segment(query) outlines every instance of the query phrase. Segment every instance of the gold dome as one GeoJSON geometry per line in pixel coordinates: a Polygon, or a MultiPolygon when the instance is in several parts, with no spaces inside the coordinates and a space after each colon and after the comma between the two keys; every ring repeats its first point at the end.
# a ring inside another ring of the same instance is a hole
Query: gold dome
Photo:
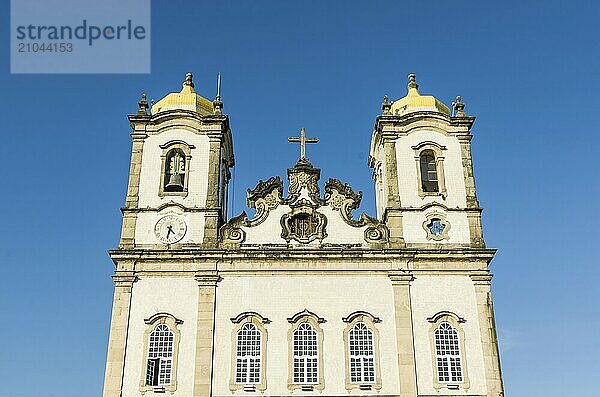
{"type": "Polygon", "coordinates": [[[408,90],[408,94],[404,97],[393,102],[391,106],[391,114],[396,115],[401,115],[418,111],[435,111],[450,115],[450,111],[448,107],[434,97],[432,96],[424,96],[419,93],[415,75],[410,73],[409,77],[408,90]]]}
{"type": "Polygon", "coordinates": [[[193,76],[190,72],[186,74],[186,79],[183,83],[182,90],[178,93],[171,93],[166,96],[154,104],[151,109],[151,114],[153,115],[162,112],[172,110],[187,110],[194,111],[202,115],[213,114],[214,110],[213,105],[211,101],[197,94],[194,89],[193,76]]]}

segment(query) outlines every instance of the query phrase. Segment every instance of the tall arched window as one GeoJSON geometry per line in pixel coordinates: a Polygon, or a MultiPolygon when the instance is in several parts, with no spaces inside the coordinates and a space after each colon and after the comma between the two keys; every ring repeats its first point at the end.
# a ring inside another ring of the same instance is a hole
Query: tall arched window
{"type": "Polygon", "coordinates": [[[375,366],[374,347],[373,332],[368,328],[366,324],[362,322],[357,322],[349,333],[350,382],[355,383],[375,383],[375,366]]]}
{"type": "Polygon", "coordinates": [[[420,168],[421,180],[422,188],[423,192],[439,192],[438,178],[436,162],[435,154],[430,150],[426,150],[421,153],[420,158],[420,168]]]}
{"type": "Polygon", "coordinates": [[[376,325],[382,320],[366,311],[359,310],[351,313],[346,317],[341,320],[347,324],[343,332],[343,336],[345,347],[345,361],[346,365],[345,376],[345,388],[349,391],[353,389],[368,390],[374,389],[381,390],[382,385],[380,364],[379,341],[379,333],[376,325]]]}
{"type": "Polygon", "coordinates": [[[293,382],[299,384],[318,384],[318,352],[317,333],[309,323],[302,323],[293,331],[293,382]]]}
{"type": "Polygon", "coordinates": [[[260,315],[259,313],[247,311],[239,314],[231,319],[234,325],[232,331],[231,368],[229,384],[230,391],[233,392],[240,390],[249,391],[254,391],[258,390],[264,392],[267,386],[266,374],[267,360],[267,350],[268,332],[265,326],[270,323],[269,319],[260,315]]]}
{"type": "Polygon", "coordinates": [[[242,384],[258,384],[261,380],[261,367],[262,335],[254,323],[245,323],[237,333],[236,366],[235,382],[242,384]]]}
{"type": "Polygon", "coordinates": [[[145,382],[146,386],[161,386],[170,385],[172,381],[173,355],[174,351],[174,334],[166,324],[158,324],[153,331],[149,335],[147,363],[146,370],[146,378],[145,382]]]}
{"type": "Polygon", "coordinates": [[[460,351],[459,334],[448,322],[442,322],[434,332],[437,370],[438,380],[441,383],[456,382],[463,382],[463,374],[460,351]]]}

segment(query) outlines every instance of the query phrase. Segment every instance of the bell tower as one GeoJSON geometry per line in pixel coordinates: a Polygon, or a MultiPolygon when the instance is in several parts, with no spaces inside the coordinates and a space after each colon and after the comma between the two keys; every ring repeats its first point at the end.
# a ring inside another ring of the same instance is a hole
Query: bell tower
{"type": "Polygon", "coordinates": [[[472,135],[470,130],[476,118],[464,113],[465,105],[458,96],[453,104],[453,111],[434,97],[421,94],[414,74],[410,74],[407,95],[391,103],[386,95],[381,106],[382,114],[377,117],[372,137],[369,161],[375,183],[377,212],[378,218],[387,224],[390,229],[390,243],[397,246],[420,246],[432,244],[445,244],[455,246],[484,247],[481,225],[481,211],[476,194],[470,146],[472,135]]]}
{"type": "Polygon", "coordinates": [[[227,189],[230,178],[230,169],[234,164],[232,139],[228,116],[222,114],[222,104],[219,93],[212,102],[196,93],[192,74],[188,72],[180,92],[171,93],[151,106],[150,113],[145,94],[140,101],[138,113],[128,116],[132,129],[131,136],[133,142],[129,181],[125,206],[123,210],[123,225],[120,244],[120,248],[158,248],[195,246],[212,247],[216,245],[218,228],[226,221],[227,207],[227,189]]]}
{"type": "Polygon", "coordinates": [[[206,395],[207,380],[202,369],[209,360],[212,348],[211,339],[204,338],[204,313],[211,313],[214,306],[214,288],[218,279],[209,265],[196,265],[205,270],[191,271],[193,260],[181,261],[178,255],[194,255],[202,250],[217,249],[219,227],[227,221],[227,193],[231,168],[234,164],[232,136],[228,116],[223,114],[219,88],[215,99],[211,101],[197,94],[191,73],[187,73],[181,91],[169,94],[150,106],[144,94],[140,100],[137,113],[128,116],[131,126],[132,150],[129,179],[125,204],[122,209],[123,221],[119,248],[109,252],[116,268],[113,278],[115,286],[103,396],[108,397],[180,390],[183,395],[206,395]],[[142,343],[151,343],[143,337],[152,331],[158,332],[168,329],[173,356],[156,358],[157,353],[142,353],[142,343]],[[174,371],[165,378],[164,369],[177,361],[180,328],[187,334],[181,342],[181,355],[196,364],[181,367],[179,381],[174,371]],[[141,361],[151,369],[138,373],[141,361]],[[190,337],[199,329],[197,338],[190,337]]]}

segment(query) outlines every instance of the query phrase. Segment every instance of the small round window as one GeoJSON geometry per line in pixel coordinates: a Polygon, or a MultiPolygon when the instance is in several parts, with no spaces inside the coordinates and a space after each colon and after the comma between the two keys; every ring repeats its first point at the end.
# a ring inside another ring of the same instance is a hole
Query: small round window
{"type": "Polygon", "coordinates": [[[427,226],[430,232],[433,236],[441,236],[444,231],[446,227],[439,218],[432,218],[428,225],[427,226]]]}

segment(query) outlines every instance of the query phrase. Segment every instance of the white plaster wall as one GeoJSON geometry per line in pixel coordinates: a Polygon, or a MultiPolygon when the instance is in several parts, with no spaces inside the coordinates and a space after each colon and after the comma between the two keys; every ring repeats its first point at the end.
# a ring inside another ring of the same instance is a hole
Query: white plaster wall
{"type": "MultiPolygon", "coordinates": [[[[364,237],[364,232],[368,226],[358,227],[354,227],[347,224],[342,217],[339,211],[335,210],[328,206],[326,207],[321,207],[318,211],[322,213],[327,217],[328,221],[326,230],[328,235],[323,241],[324,243],[335,244],[366,244],[364,237]]],[[[356,213],[361,214],[358,210],[353,212],[356,213]]]]}
{"type": "MultiPolygon", "coordinates": [[[[353,227],[347,224],[342,218],[339,212],[328,206],[319,207],[317,212],[321,213],[327,217],[327,224],[325,229],[327,233],[327,237],[321,241],[326,244],[366,244],[364,237],[364,232],[368,226],[358,227],[353,227]]],[[[281,223],[281,217],[285,214],[291,212],[291,208],[286,205],[280,205],[276,209],[271,211],[264,222],[256,226],[249,227],[241,226],[246,233],[246,237],[245,244],[286,244],[286,240],[281,237],[282,228],[281,223]]],[[[316,240],[307,246],[312,247],[321,243],[319,240],[316,240]]]]}
{"type": "Polygon", "coordinates": [[[146,138],[143,148],[141,173],[140,177],[139,206],[154,208],[168,202],[173,201],[189,207],[201,207],[205,205],[207,193],[209,141],[207,136],[198,134],[182,129],[171,129],[146,138]],[[159,197],[159,190],[162,161],[161,157],[163,150],[159,146],[173,140],[181,140],[196,147],[191,152],[188,187],[188,193],[186,197],[171,195],[159,197]]]}
{"type": "MultiPolygon", "coordinates": [[[[232,396],[229,386],[231,370],[232,334],[234,326],[230,319],[245,311],[254,311],[271,320],[266,326],[268,336],[266,372],[267,382],[266,396],[290,395],[287,385],[288,379],[288,332],[291,325],[286,319],[306,308],[327,320],[321,325],[324,332],[323,360],[325,388],[322,393],[295,391],[294,394],[309,395],[347,395],[345,388],[345,364],[343,332],[346,325],[341,318],[357,310],[365,310],[381,318],[382,322],[377,325],[380,335],[382,388],[379,394],[397,395],[399,391],[394,309],[392,286],[387,276],[327,276],[319,277],[300,275],[288,276],[251,277],[247,276],[225,276],[217,288],[217,301],[213,390],[215,396],[232,396]]],[[[236,395],[253,395],[257,394],[238,391],[236,395]]],[[[378,394],[375,390],[370,392],[361,391],[360,394],[378,394]]]]}
{"type": "Polygon", "coordinates": [[[406,243],[425,243],[448,244],[470,243],[470,232],[467,214],[463,212],[449,211],[445,211],[439,207],[433,207],[421,212],[403,212],[402,219],[404,236],[406,243]],[[438,241],[434,240],[428,240],[426,230],[422,227],[429,214],[442,214],[450,225],[448,235],[448,239],[438,241]]]}
{"type": "MultiPolygon", "coordinates": [[[[128,338],[123,384],[123,396],[141,396],[139,389],[143,369],[145,372],[143,345],[144,334],[148,326],[143,320],[159,312],[166,312],[183,321],[178,327],[181,333],[181,337],[178,354],[177,382],[177,389],[172,397],[188,397],[193,395],[193,385],[195,361],[195,350],[198,298],[198,284],[193,278],[170,278],[146,277],[142,276],[133,286],[128,338]]],[[[143,396],[164,396],[164,393],[156,394],[150,391],[143,396]]]]}
{"type": "Polygon", "coordinates": [[[267,219],[259,225],[248,227],[242,226],[241,229],[245,231],[246,237],[245,244],[286,244],[286,241],[281,236],[281,232],[282,228],[280,222],[281,217],[290,210],[289,206],[280,205],[269,213],[267,219]]]}
{"type": "Polygon", "coordinates": [[[483,355],[479,326],[475,291],[471,279],[467,276],[437,275],[418,275],[411,284],[411,303],[413,315],[413,323],[418,384],[419,394],[430,395],[439,395],[433,387],[434,371],[432,359],[433,355],[429,334],[432,324],[426,319],[441,311],[450,311],[465,319],[465,323],[461,324],[465,334],[465,346],[466,352],[462,352],[463,356],[467,365],[470,387],[467,391],[442,389],[444,395],[487,395],[483,355]]]}
{"type": "Polygon", "coordinates": [[[396,142],[398,169],[399,189],[402,207],[419,207],[432,202],[439,202],[451,208],[466,208],[466,193],[460,144],[457,138],[437,131],[417,130],[399,138],[396,142]],[[443,151],[444,159],[444,170],[447,195],[446,199],[436,196],[419,197],[418,191],[419,177],[418,179],[415,157],[415,151],[412,147],[426,141],[433,141],[447,148],[443,151]]]}
{"type": "Polygon", "coordinates": [[[159,212],[140,212],[136,221],[135,244],[164,244],[157,239],[154,230],[155,226],[159,219],[168,214],[178,214],[183,218],[187,226],[187,230],[182,240],[176,244],[193,243],[201,243],[203,239],[205,219],[203,212],[188,212],[184,213],[179,207],[173,206],[165,208],[159,212]]]}

